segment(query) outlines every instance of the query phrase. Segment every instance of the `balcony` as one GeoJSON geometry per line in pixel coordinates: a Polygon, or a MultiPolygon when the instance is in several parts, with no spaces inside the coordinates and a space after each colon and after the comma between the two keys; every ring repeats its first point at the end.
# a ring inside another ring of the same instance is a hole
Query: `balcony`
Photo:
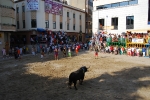
{"type": "Polygon", "coordinates": [[[86,21],[88,21],[92,22],[92,18],[91,17],[87,17],[86,21]]]}
{"type": "Polygon", "coordinates": [[[134,25],[126,25],[126,29],[134,29],[134,25]]]}
{"type": "Polygon", "coordinates": [[[112,30],[118,30],[118,26],[114,25],[113,26],[112,30]]]}
{"type": "Polygon", "coordinates": [[[86,25],[86,28],[91,29],[92,29],[92,25],[86,25]]]}

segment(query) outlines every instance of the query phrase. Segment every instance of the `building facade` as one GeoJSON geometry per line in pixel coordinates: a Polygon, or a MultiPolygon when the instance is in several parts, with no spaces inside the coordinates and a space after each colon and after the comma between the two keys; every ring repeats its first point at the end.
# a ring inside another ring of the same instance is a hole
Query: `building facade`
{"type": "MultiPolygon", "coordinates": [[[[80,32],[85,33],[85,11],[75,7],[70,6],[59,1],[52,1],[53,3],[54,4],[62,6],[62,10],[61,14],[49,12],[46,12],[47,6],[46,1],[46,0],[38,0],[37,7],[39,8],[36,10],[30,9],[30,10],[26,7],[28,7],[26,0],[15,1],[16,13],[16,18],[17,32],[14,33],[15,37],[20,37],[20,39],[24,38],[24,37],[28,40],[27,44],[29,44],[30,40],[29,42],[31,36],[33,36],[43,33],[40,31],[45,30],[51,32],[62,31],[67,33],[67,35],[73,36],[73,35],[77,37],[78,40],[80,38],[78,37],[82,37],[83,42],[84,40],[84,36],[80,36],[80,34],[80,32]]],[[[55,6],[54,10],[55,8],[58,10],[55,6]]],[[[52,0],[47,0],[49,1],[51,1],[52,0]]]]}
{"type": "Polygon", "coordinates": [[[93,32],[94,34],[98,32],[103,31],[107,33],[115,33],[113,34],[119,33],[117,34],[126,33],[127,31],[131,31],[133,34],[134,32],[141,33],[147,33],[147,29],[148,31],[150,28],[149,22],[150,18],[149,7],[150,9],[150,0],[94,0],[93,3],[93,18],[94,18],[92,22],[93,22],[93,32]]]}
{"type": "MultiPolygon", "coordinates": [[[[11,32],[15,31],[16,29],[15,15],[14,2],[13,0],[0,0],[0,52],[4,47],[6,50],[7,55],[8,53],[8,52],[10,44],[9,45],[10,41],[10,38],[11,32]]],[[[0,57],[2,54],[3,53],[0,53],[0,57]]]]}
{"type": "Polygon", "coordinates": [[[86,23],[85,26],[86,24],[85,28],[86,26],[86,31],[87,35],[85,36],[91,36],[92,34],[92,16],[93,4],[93,0],[67,0],[68,5],[69,5],[85,10],[86,8],[86,16],[85,21],[86,19],[86,23]]]}

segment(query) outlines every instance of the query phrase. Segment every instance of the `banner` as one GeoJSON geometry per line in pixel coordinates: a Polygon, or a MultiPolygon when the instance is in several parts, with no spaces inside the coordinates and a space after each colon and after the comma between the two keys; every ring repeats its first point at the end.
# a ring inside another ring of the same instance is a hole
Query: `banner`
{"type": "Polygon", "coordinates": [[[133,38],[132,39],[132,43],[144,43],[144,40],[143,39],[133,38]]]}
{"type": "Polygon", "coordinates": [[[54,2],[51,0],[45,0],[45,12],[54,14],[58,15],[62,15],[63,13],[63,5],[56,2],[54,2]]]}
{"type": "Polygon", "coordinates": [[[27,0],[27,10],[39,10],[39,0],[27,0]]]}

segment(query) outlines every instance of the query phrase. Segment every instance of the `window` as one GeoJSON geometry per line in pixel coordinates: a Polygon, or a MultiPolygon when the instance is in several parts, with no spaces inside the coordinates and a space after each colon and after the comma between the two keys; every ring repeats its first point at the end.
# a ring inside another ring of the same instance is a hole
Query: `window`
{"type": "Polygon", "coordinates": [[[25,12],[25,6],[22,6],[22,12],[25,12]]]}
{"type": "Polygon", "coordinates": [[[75,30],[75,23],[73,26],[73,30],[75,30]]]}
{"type": "Polygon", "coordinates": [[[63,27],[63,25],[61,21],[60,23],[60,29],[64,28],[63,27]]]}
{"type": "Polygon", "coordinates": [[[99,8],[100,9],[104,9],[104,8],[103,4],[102,6],[98,6],[96,7],[98,11],[99,8]]]}
{"type": "Polygon", "coordinates": [[[99,19],[99,29],[102,30],[104,25],[104,21],[106,20],[103,19],[99,19]]]}
{"type": "Polygon", "coordinates": [[[114,3],[110,5],[113,7],[118,7],[119,5],[119,3],[114,3]]]}
{"type": "Polygon", "coordinates": [[[136,4],[138,4],[138,0],[130,0],[129,3],[129,5],[136,4]]]}
{"type": "Polygon", "coordinates": [[[111,4],[106,4],[108,5],[104,5],[103,8],[103,9],[107,8],[111,8],[111,4]]]}
{"type": "Polygon", "coordinates": [[[134,16],[127,16],[126,19],[126,29],[134,29],[134,16]]]}
{"type": "Polygon", "coordinates": [[[73,18],[75,18],[75,14],[73,14],[73,18]]]}
{"type": "Polygon", "coordinates": [[[115,7],[124,6],[129,5],[138,4],[138,0],[130,0],[126,1],[120,2],[109,4],[97,6],[96,7],[97,11],[99,9],[103,9],[115,7]]]}
{"type": "Polygon", "coordinates": [[[67,30],[69,30],[69,23],[67,23],[67,30]]]}
{"type": "Polygon", "coordinates": [[[36,19],[31,19],[31,28],[36,28],[37,26],[36,19]]]}
{"type": "Polygon", "coordinates": [[[53,25],[53,29],[56,29],[56,22],[54,20],[53,25]]]}
{"type": "Polygon", "coordinates": [[[23,28],[25,28],[25,20],[23,20],[23,28]]]}
{"type": "Polygon", "coordinates": [[[120,6],[124,6],[129,5],[129,2],[127,1],[123,1],[125,2],[120,2],[120,6]]]}
{"type": "Polygon", "coordinates": [[[15,12],[19,13],[19,7],[17,7],[17,11],[15,12]]]}
{"type": "Polygon", "coordinates": [[[44,28],[49,28],[49,21],[48,20],[46,21],[45,22],[46,27],[44,28]]]}
{"type": "Polygon", "coordinates": [[[69,17],[69,12],[67,12],[67,17],[69,17]]]}
{"type": "Polygon", "coordinates": [[[81,19],[81,14],[80,16],[80,21],[81,19]]]}
{"type": "Polygon", "coordinates": [[[19,21],[17,21],[17,29],[19,29],[19,21]]]}
{"type": "Polygon", "coordinates": [[[99,19],[99,24],[103,26],[104,26],[104,19],[99,19]]]}
{"type": "Polygon", "coordinates": [[[114,17],[116,18],[112,18],[111,21],[112,22],[111,25],[114,26],[114,29],[118,29],[118,17],[114,17]]]}

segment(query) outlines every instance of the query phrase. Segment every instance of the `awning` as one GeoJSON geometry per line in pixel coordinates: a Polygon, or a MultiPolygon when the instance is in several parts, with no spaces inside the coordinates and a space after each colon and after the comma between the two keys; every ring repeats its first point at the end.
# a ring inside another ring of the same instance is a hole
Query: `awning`
{"type": "Polygon", "coordinates": [[[37,31],[40,32],[45,32],[46,30],[42,28],[37,28],[37,31]]]}

